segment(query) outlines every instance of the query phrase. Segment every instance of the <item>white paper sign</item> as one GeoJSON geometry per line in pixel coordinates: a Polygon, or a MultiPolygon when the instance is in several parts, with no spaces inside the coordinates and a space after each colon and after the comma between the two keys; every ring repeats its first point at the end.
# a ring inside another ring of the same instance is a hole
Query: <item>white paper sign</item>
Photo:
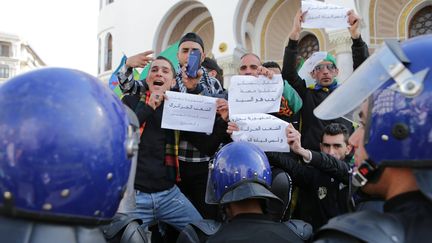
{"type": "Polygon", "coordinates": [[[336,28],[340,29],[349,27],[349,24],[347,22],[348,18],[347,13],[349,9],[344,7],[325,3],[318,1],[302,1],[302,12],[308,11],[305,16],[304,21],[301,26],[304,28],[336,28]]]}
{"type": "Polygon", "coordinates": [[[272,79],[268,79],[267,77],[263,76],[256,77],[252,76],[237,75],[232,77],[230,81],[230,85],[228,93],[228,98],[229,112],[230,116],[234,114],[259,113],[265,113],[278,112],[280,108],[280,103],[283,90],[283,82],[281,74],[277,75],[274,75],[272,79]]]}
{"type": "Polygon", "coordinates": [[[165,100],[161,128],[187,131],[211,133],[212,132],[216,113],[216,98],[208,97],[206,96],[189,94],[177,92],[167,91],[166,94],[169,100],[165,100]]]}
{"type": "Polygon", "coordinates": [[[260,113],[254,113],[252,114],[239,114],[230,116],[230,120],[236,123],[240,130],[238,131],[234,131],[231,137],[234,141],[244,141],[252,143],[258,146],[265,151],[286,152],[290,151],[285,131],[288,123],[274,116],[266,114],[260,113]]]}

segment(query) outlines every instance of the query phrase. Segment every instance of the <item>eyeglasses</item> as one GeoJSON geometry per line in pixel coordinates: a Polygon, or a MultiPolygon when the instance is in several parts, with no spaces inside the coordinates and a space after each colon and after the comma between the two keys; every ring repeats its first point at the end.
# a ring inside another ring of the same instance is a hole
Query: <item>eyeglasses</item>
{"type": "Polygon", "coordinates": [[[334,64],[320,64],[314,67],[314,71],[320,71],[324,70],[324,67],[328,69],[326,70],[333,71],[337,68],[336,67],[334,64]]]}

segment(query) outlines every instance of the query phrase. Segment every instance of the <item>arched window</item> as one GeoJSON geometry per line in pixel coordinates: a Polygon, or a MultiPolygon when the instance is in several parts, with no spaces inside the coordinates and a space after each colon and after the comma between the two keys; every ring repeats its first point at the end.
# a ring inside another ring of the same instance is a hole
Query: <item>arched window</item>
{"type": "Polygon", "coordinates": [[[101,47],[102,49],[101,44],[101,38],[98,38],[98,60],[97,73],[99,74],[101,71],[101,47]]]}
{"type": "Polygon", "coordinates": [[[0,78],[9,78],[10,76],[10,70],[9,66],[1,64],[0,65],[0,78]]]}
{"type": "Polygon", "coordinates": [[[109,33],[108,33],[105,40],[105,63],[104,67],[105,67],[104,71],[107,71],[112,69],[112,35],[109,33]]]}
{"type": "Polygon", "coordinates": [[[432,6],[430,5],[425,7],[416,13],[411,20],[409,26],[409,38],[421,35],[427,34],[431,34],[432,32],[432,6]]]}
{"type": "Polygon", "coordinates": [[[299,55],[303,57],[305,59],[309,58],[313,53],[319,51],[319,43],[317,38],[312,34],[308,34],[302,38],[301,39],[299,42],[299,55]]]}
{"type": "Polygon", "coordinates": [[[7,42],[0,42],[0,56],[7,57],[11,57],[11,43],[7,42]]]}

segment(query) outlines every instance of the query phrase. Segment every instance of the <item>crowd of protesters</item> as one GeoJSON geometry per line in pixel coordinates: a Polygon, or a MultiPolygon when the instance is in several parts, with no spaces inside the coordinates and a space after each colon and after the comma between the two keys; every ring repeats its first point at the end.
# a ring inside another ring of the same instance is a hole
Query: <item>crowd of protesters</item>
{"type": "MultiPolygon", "coordinates": [[[[427,241],[428,231],[432,225],[430,152],[416,154],[409,149],[416,146],[409,140],[402,148],[397,145],[415,133],[420,146],[430,145],[430,128],[423,128],[428,121],[411,114],[420,109],[424,118],[432,116],[432,110],[424,103],[430,90],[430,57],[418,54],[421,48],[432,52],[431,36],[410,42],[401,48],[397,42],[370,58],[368,48],[360,33],[360,17],[351,10],[347,14],[348,29],[351,37],[353,68],[367,66],[342,85],[338,80],[339,66],[333,54],[327,53],[314,64],[309,74],[316,83],[308,87],[298,68],[300,34],[306,13],[299,10],[295,16],[287,45],[284,50],[282,65],[270,60],[263,63],[260,57],[253,53],[245,53],[239,60],[238,75],[271,78],[279,74],[282,78],[283,86],[279,111],[269,114],[288,123],[285,134],[289,152],[264,152],[257,146],[246,142],[234,141],[232,135],[241,128],[230,118],[229,93],[224,87],[223,70],[214,59],[206,57],[206,46],[200,36],[192,32],[184,34],[178,44],[178,68],[163,56],[152,56],[153,51],[147,51],[127,57],[123,67],[116,73],[123,96],[122,101],[128,108],[106,105],[112,123],[123,124],[122,131],[127,135],[98,134],[114,144],[124,146],[122,172],[113,171],[103,176],[108,182],[121,173],[123,184],[106,191],[106,199],[114,202],[114,210],[124,194],[123,203],[128,199],[131,204],[127,207],[108,212],[96,210],[71,221],[67,211],[48,213],[45,220],[64,223],[59,232],[80,231],[79,238],[88,231],[92,236],[82,242],[98,242],[102,240],[100,232],[92,227],[86,231],[71,225],[102,215],[106,223],[101,229],[106,240],[110,242],[265,242],[308,242],[314,239],[329,242],[351,242],[366,241],[389,242],[410,242],[417,237],[418,241],[427,241]],[[168,98],[166,91],[171,91],[216,98],[216,116],[211,134],[162,128],[164,105],[168,98]],[[360,120],[347,119],[344,115],[356,107],[373,92],[381,89],[381,93],[372,96],[360,108],[360,120]],[[199,52],[200,60],[196,75],[191,75],[190,52],[199,52]],[[133,69],[149,66],[146,79],[136,81],[133,69]],[[401,150],[392,152],[399,157],[381,151],[372,144],[401,150]],[[394,79],[397,85],[375,84],[371,81],[394,79]],[[397,110],[397,114],[388,115],[393,98],[401,101],[392,108],[397,110]],[[384,132],[385,121],[396,124],[384,132]],[[125,166],[133,157],[137,166],[125,166]],[[123,187],[130,172],[130,187],[123,187]],[[362,232],[360,227],[365,227],[374,237],[362,232]],[[120,118],[118,109],[127,114],[120,118]],[[387,98],[397,91],[398,97],[387,98]],[[362,86],[357,84],[369,78],[362,86]]],[[[33,216],[31,204],[17,210],[12,207],[14,196],[9,192],[5,192],[2,207],[6,215],[33,216]]],[[[57,71],[28,76],[27,79],[56,78],[90,80],[88,77],[65,70],[57,71]]],[[[14,123],[8,120],[0,124],[0,142],[5,143],[12,138],[5,136],[17,131],[2,129],[14,123]]],[[[8,146],[7,150],[0,150],[0,159],[19,157],[21,152],[9,153],[15,148],[8,146]]],[[[19,221],[0,217],[1,222],[18,227],[29,226],[19,221]]],[[[76,192],[57,187],[49,187],[65,198],[76,192]]],[[[83,123],[87,126],[104,120],[103,115],[97,122],[84,116],[74,123],[83,123]]],[[[100,97],[91,96],[98,91],[91,90],[85,98],[98,103],[100,97]]],[[[53,175],[44,173],[44,184],[50,184],[53,175]]],[[[0,88],[0,93],[17,83],[19,79],[0,88]]],[[[45,202],[42,207],[47,213],[54,206],[45,202]]],[[[56,235],[49,231],[38,230],[37,234],[56,235]]],[[[19,235],[12,234],[5,239],[15,241],[19,235]]],[[[65,103],[65,109],[75,109],[72,103],[65,103]]],[[[3,238],[7,229],[1,226],[0,234],[3,238]]],[[[36,95],[47,96],[36,87],[36,95]]],[[[0,175],[4,178],[6,169],[2,167],[0,175]]],[[[14,88],[17,93],[26,85],[14,88]]]]}

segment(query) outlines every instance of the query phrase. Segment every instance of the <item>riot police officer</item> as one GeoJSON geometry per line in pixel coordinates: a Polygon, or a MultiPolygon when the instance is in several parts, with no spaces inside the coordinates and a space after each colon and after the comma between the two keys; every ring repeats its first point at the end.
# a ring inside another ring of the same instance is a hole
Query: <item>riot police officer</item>
{"type": "Polygon", "coordinates": [[[136,119],[127,112],[121,102],[100,81],[88,74],[75,70],[60,68],[44,68],[17,76],[4,83],[0,88],[0,235],[2,242],[32,243],[45,242],[105,242],[102,232],[96,227],[102,223],[109,222],[116,212],[125,190],[129,175],[133,168],[132,162],[137,150],[136,119]]]}
{"type": "Polygon", "coordinates": [[[427,35],[407,40],[403,43],[387,42],[357,70],[353,74],[350,78],[314,111],[316,116],[322,119],[330,119],[341,116],[346,113],[359,114],[360,126],[350,138],[350,143],[354,146],[356,167],[352,178],[353,184],[359,186],[363,192],[375,196],[379,196],[386,200],[383,213],[368,211],[362,211],[337,217],[321,228],[316,237],[319,242],[429,242],[432,235],[432,118],[432,55],[432,35],[427,35]],[[359,106],[359,113],[349,112],[359,106]]]}
{"type": "Polygon", "coordinates": [[[178,242],[194,242],[193,239],[198,238],[195,242],[228,242],[235,239],[235,242],[302,242],[310,236],[312,230],[310,225],[303,222],[296,224],[292,222],[283,223],[274,221],[270,216],[266,214],[267,205],[270,200],[279,201],[281,200],[269,190],[272,179],[272,175],[269,163],[267,157],[261,149],[255,145],[245,142],[233,142],[221,148],[215,156],[214,161],[210,164],[206,195],[206,203],[211,204],[217,204],[221,206],[226,218],[226,222],[222,223],[216,223],[208,221],[203,221],[195,223],[184,230],[180,236],[178,242]],[[208,236],[203,236],[200,232],[204,232],[208,236]]]}

